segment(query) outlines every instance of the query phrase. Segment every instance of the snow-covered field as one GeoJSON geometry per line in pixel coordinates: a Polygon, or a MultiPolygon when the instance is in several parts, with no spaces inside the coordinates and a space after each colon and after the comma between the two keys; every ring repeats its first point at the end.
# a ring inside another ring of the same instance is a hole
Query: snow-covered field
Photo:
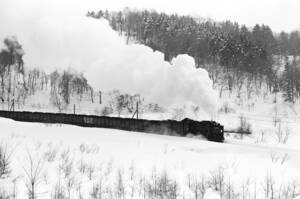
{"type": "Polygon", "coordinates": [[[267,94],[264,98],[262,93],[258,95],[254,95],[251,100],[245,98],[239,99],[235,97],[224,96],[221,100],[220,98],[222,108],[227,107],[228,112],[221,111],[215,119],[219,122],[224,125],[227,130],[238,128],[242,116],[250,126],[252,134],[250,137],[252,143],[266,143],[272,145],[284,144],[287,147],[296,149],[300,148],[299,142],[300,140],[300,104],[298,103],[293,104],[285,102],[279,94],[277,97],[277,102],[274,104],[274,95],[267,94]]]}
{"type": "Polygon", "coordinates": [[[207,198],[219,197],[226,198],[273,198],[291,198],[295,197],[299,192],[300,148],[291,148],[284,145],[273,145],[261,143],[254,144],[250,141],[227,138],[226,143],[218,143],[210,142],[196,138],[187,138],[148,134],[107,129],[77,127],[68,125],[31,123],[23,123],[1,118],[0,122],[1,130],[0,136],[2,149],[6,149],[9,154],[11,153],[9,166],[11,171],[10,176],[1,176],[0,193],[12,196],[16,194],[13,198],[27,198],[34,181],[34,193],[40,198],[202,198],[202,194],[207,198]]]}
{"type": "MultiPolygon", "coordinates": [[[[230,95],[226,92],[220,100],[219,113],[212,118],[223,125],[227,131],[239,129],[242,116],[253,134],[241,138],[240,135],[226,135],[225,143],[219,143],[209,142],[198,137],[191,138],[175,137],[164,135],[157,135],[108,129],[90,128],[84,128],[67,125],[56,124],[24,123],[0,118],[0,143],[1,149],[11,155],[9,161],[9,175],[0,175],[0,194],[17,198],[27,198],[34,186],[34,194],[40,198],[195,198],[279,198],[295,198],[300,192],[300,131],[299,104],[292,105],[285,102],[279,97],[275,104],[273,96],[265,96],[258,94],[250,99],[242,98],[238,100],[235,93],[230,95]],[[33,187],[30,180],[35,183],[33,187]]],[[[115,102],[111,95],[103,93],[102,104],[98,104],[99,96],[95,95],[93,104],[89,96],[85,96],[81,102],[74,96],[65,112],[73,113],[73,104],[75,104],[77,113],[101,115],[104,107],[115,102]]],[[[22,110],[52,112],[57,112],[56,108],[51,104],[47,89],[29,97],[24,105],[15,105],[15,110],[22,110]]],[[[139,117],[147,119],[182,119],[188,115],[185,109],[180,110],[164,109],[157,111],[152,111],[147,108],[147,103],[142,101],[139,117]]],[[[131,117],[133,113],[129,113],[124,109],[121,113],[123,117],[131,117]]],[[[194,119],[201,120],[201,114],[195,114],[194,119]]],[[[2,102],[2,109],[6,109],[7,105],[2,102]]],[[[115,110],[111,115],[118,116],[115,110]]]]}

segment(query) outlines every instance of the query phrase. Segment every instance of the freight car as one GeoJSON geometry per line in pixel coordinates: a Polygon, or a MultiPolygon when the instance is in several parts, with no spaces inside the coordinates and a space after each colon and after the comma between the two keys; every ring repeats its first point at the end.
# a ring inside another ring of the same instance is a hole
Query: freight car
{"type": "Polygon", "coordinates": [[[110,128],[130,131],[134,131],[150,133],[166,134],[171,135],[185,136],[188,134],[198,135],[202,135],[211,141],[224,142],[224,129],[222,125],[213,121],[195,121],[187,118],[181,121],[169,120],[153,120],[137,119],[114,117],[101,116],[58,113],[29,112],[5,111],[0,111],[0,117],[3,117],[13,119],[17,121],[31,122],[52,123],[59,123],[75,125],[79,126],[88,127],[110,128]]]}

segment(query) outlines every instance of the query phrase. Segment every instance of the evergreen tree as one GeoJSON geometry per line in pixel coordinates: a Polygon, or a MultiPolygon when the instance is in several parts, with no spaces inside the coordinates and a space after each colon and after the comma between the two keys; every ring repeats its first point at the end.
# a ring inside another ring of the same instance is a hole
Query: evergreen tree
{"type": "Polygon", "coordinates": [[[297,82],[298,82],[297,78],[299,78],[297,73],[296,66],[296,62],[295,59],[291,65],[287,60],[285,67],[285,69],[284,73],[282,77],[282,88],[284,100],[288,102],[295,103],[296,98],[298,93],[297,90],[297,82]]]}

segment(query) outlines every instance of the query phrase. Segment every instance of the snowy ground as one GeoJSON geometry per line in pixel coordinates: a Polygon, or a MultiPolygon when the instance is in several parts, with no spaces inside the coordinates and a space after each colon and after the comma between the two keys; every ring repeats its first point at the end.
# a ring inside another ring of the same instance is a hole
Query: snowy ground
{"type": "MultiPolygon", "coordinates": [[[[77,126],[16,122],[11,120],[0,118],[0,146],[12,154],[10,160],[11,172],[9,176],[0,176],[0,195],[17,195],[12,198],[28,198],[28,187],[30,168],[37,169],[35,193],[41,198],[172,198],[224,198],[228,199],[241,198],[295,198],[300,192],[300,116],[300,104],[293,105],[286,103],[279,97],[277,103],[274,103],[274,96],[264,96],[260,94],[253,96],[251,100],[244,98],[238,99],[235,94],[224,93],[220,101],[219,113],[212,118],[223,125],[226,130],[234,130],[240,127],[240,119],[242,115],[251,128],[252,135],[243,137],[232,135],[226,135],[225,143],[219,143],[209,142],[200,138],[187,138],[148,134],[108,129],[82,128],[77,126]],[[226,106],[229,112],[221,111],[226,106]]],[[[85,95],[81,102],[74,95],[66,112],[73,113],[73,104],[76,104],[76,113],[101,115],[101,110],[111,102],[111,96],[103,93],[102,104],[99,104],[99,96],[95,95],[93,104],[90,97],[85,95]]],[[[43,91],[27,98],[25,106],[15,106],[15,110],[22,110],[52,112],[58,112],[51,104],[48,91],[43,91]]],[[[151,112],[143,106],[139,116],[143,119],[171,119],[185,117],[185,110],[177,112],[170,109],[159,112],[151,112]]],[[[132,117],[130,113],[122,112],[122,117],[132,117]]],[[[7,109],[7,105],[3,103],[1,109],[7,109]]],[[[199,113],[198,121],[202,119],[199,113]]],[[[111,114],[117,116],[117,113],[111,114]]]]}
{"type": "Polygon", "coordinates": [[[275,104],[273,95],[268,95],[262,98],[262,94],[254,97],[250,100],[244,98],[239,100],[235,97],[224,96],[221,100],[222,106],[227,106],[229,110],[228,114],[221,111],[215,119],[222,124],[223,124],[226,130],[236,129],[240,124],[240,117],[243,116],[248,124],[250,125],[252,134],[249,138],[254,143],[266,143],[270,145],[274,145],[283,144],[287,147],[296,149],[300,148],[299,142],[300,140],[300,103],[292,104],[283,101],[279,93],[275,104]]]}
{"type": "Polygon", "coordinates": [[[250,141],[227,138],[226,143],[216,143],[194,138],[187,138],[139,133],[107,129],[87,128],[65,125],[51,125],[36,123],[22,123],[0,118],[1,134],[1,146],[12,152],[11,159],[11,174],[7,177],[2,177],[0,187],[0,193],[11,194],[15,192],[18,198],[28,198],[26,185],[29,179],[30,168],[41,170],[37,174],[35,192],[41,198],[100,198],[100,194],[106,198],[146,198],[175,198],[174,194],[179,198],[201,198],[201,191],[206,193],[205,199],[219,196],[214,190],[218,189],[222,196],[228,198],[266,198],[266,193],[271,199],[271,193],[275,194],[274,198],[282,198],[285,193],[290,199],[295,196],[298,190],[293,191],[293,187],[298,188],[300,161],[300,148],[290,148],[285,145],[254,144],[250,141]],[[157,187],[169,187],[164,190],[157,187]],[[93,192],[99,195],[94,197],[93,192]]]}

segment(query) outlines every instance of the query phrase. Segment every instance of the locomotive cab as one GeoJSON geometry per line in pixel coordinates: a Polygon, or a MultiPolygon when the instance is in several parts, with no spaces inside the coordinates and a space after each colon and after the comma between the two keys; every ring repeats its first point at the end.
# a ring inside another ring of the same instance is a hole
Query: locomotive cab
{"type": "Polygon", "coordinates": [[[196,121],[186,118],[185,119],[181,121],[184,123],[184,133],[186,136],[189,132],[190,133],[194,135],[202,135],[211,141],[223,142],[224,140],[224,127],[218,123],[217,123],[213,121],[196,121]]]}
{"type": "Polygon", "coordinates": [[[211,132],[209,138],[209,140],[213,141],[222,142],[224,141],[224,127],[218,123],[214,122],[211,122],[211,132]]]}

